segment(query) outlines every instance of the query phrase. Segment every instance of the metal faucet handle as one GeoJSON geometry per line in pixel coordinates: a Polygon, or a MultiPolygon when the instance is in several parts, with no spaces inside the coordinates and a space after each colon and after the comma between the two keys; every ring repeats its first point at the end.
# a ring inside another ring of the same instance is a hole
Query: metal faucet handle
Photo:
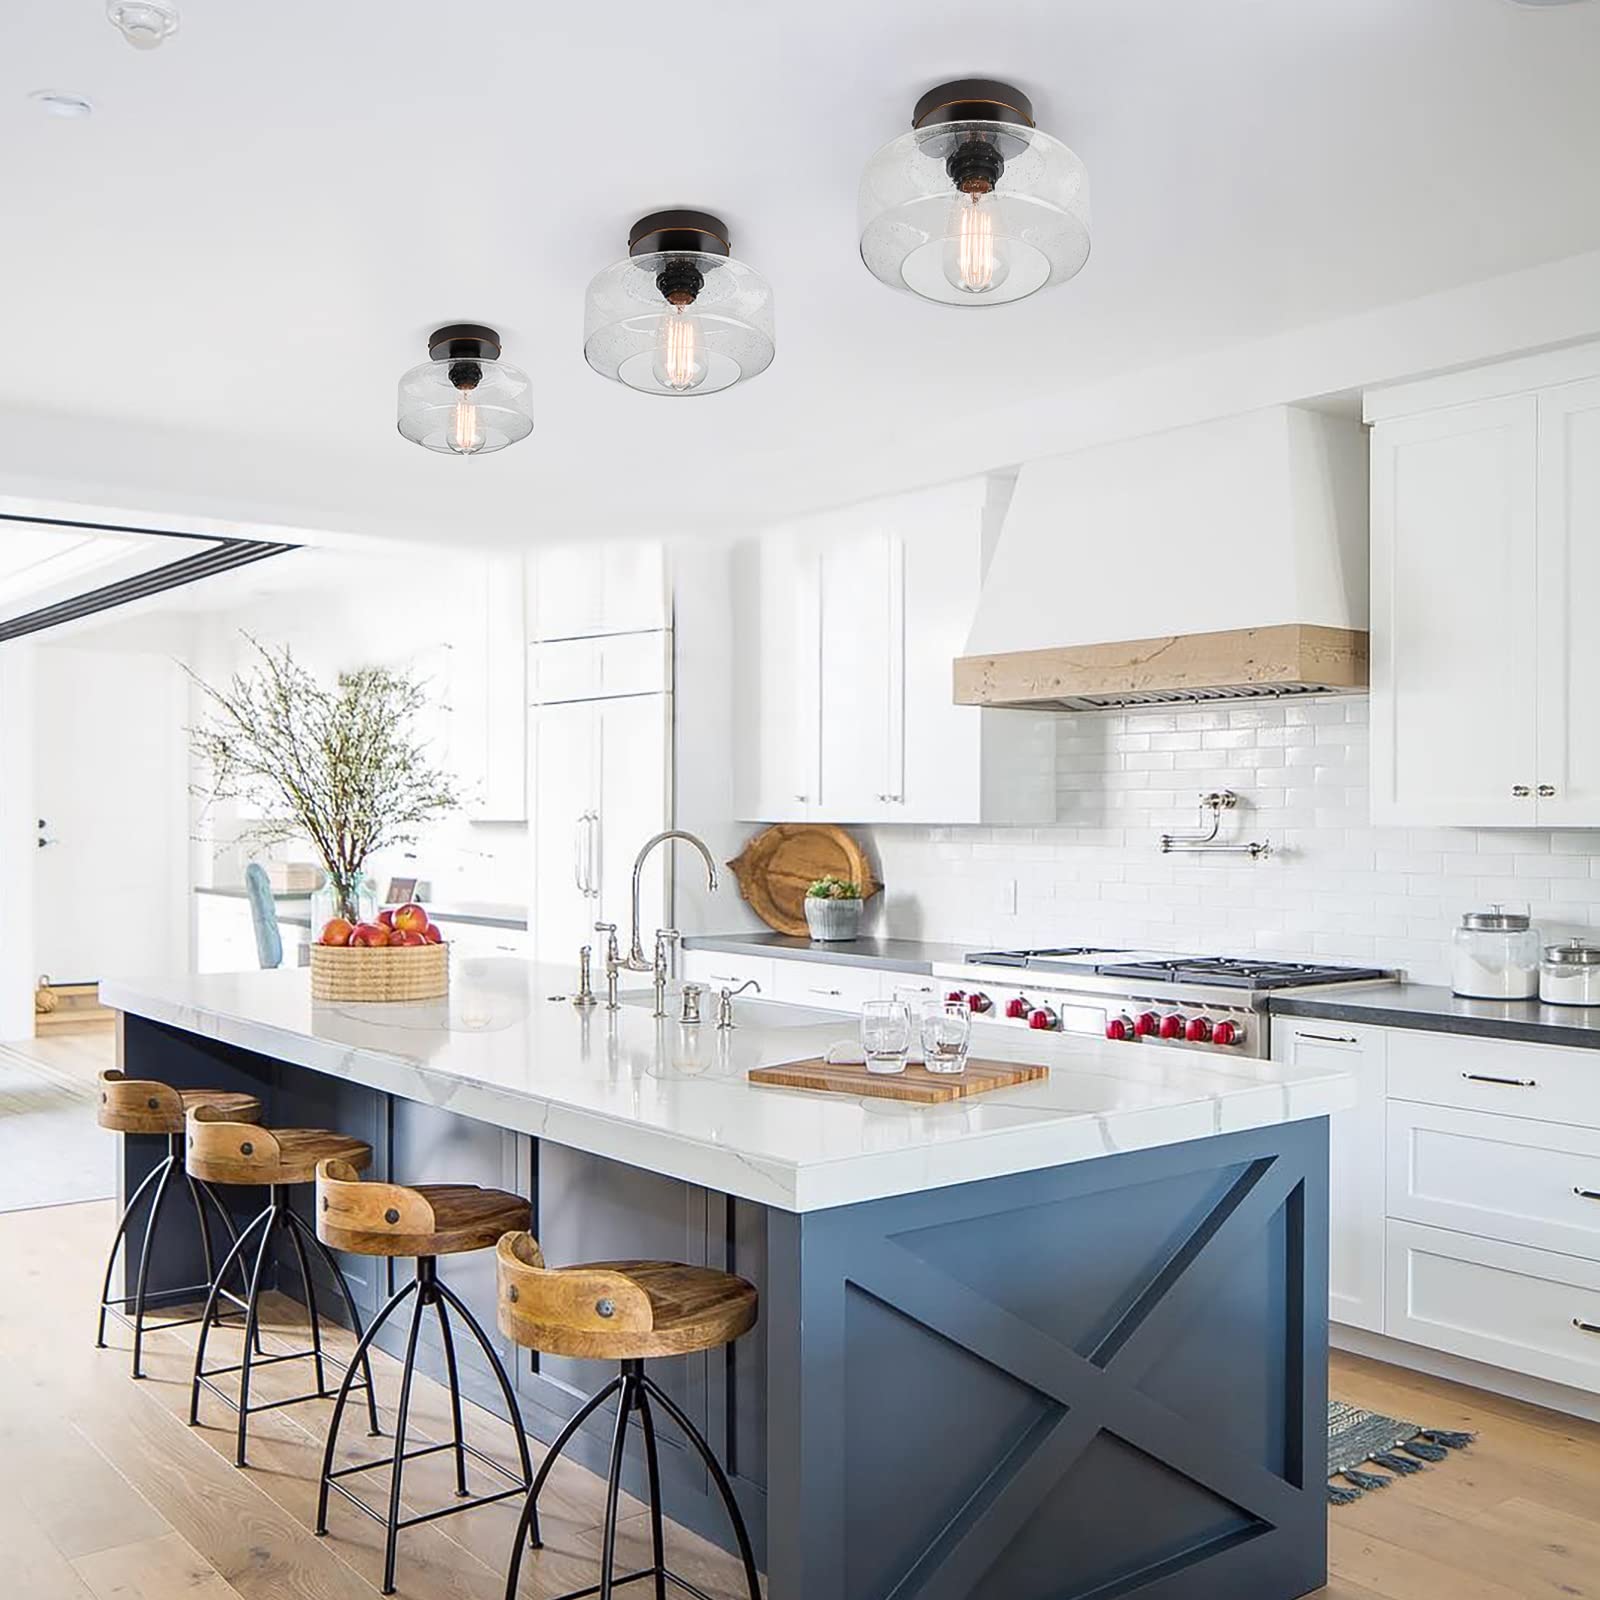
{"type": "Polygon", "coordinates": [[[612,923],[597,921],[594,925],[594,931],[602,933],[615,934],[618,929],[617,923],[612,923]]]}

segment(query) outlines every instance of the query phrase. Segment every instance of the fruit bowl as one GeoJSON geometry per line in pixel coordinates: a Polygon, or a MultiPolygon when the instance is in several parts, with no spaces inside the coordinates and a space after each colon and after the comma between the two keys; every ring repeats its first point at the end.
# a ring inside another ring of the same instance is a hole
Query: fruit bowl
{"type": "Polygon", "coordinates": [[[339,918],[330,919],[310,949],[311,988],[313,1000],[340,1002],[387,1002],[438,999],[448,993],[448,947],[420,906],[408,905],[383,914],[380,922],[353,925],[339,918]]]}

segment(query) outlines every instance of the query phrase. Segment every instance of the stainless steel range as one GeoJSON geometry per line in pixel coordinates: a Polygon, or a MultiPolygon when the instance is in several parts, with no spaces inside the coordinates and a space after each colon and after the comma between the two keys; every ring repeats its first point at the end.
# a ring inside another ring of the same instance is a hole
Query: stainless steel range
{"type": "Polygon", "coordinates": [[[935,975],[949,984],[948,997],[966,1003],[975,1015],[1025,1028],[1100,1036],[1127,1044],[1265,1057],[1270,1051],[1267,1004],[1271,992],[1390,981],[1396,975],[1388,970],[1253,958],[1176,955],[1170,952],[1062,946],[1054,949],[974,952],[959,964],[935,966],[935,975]]]}

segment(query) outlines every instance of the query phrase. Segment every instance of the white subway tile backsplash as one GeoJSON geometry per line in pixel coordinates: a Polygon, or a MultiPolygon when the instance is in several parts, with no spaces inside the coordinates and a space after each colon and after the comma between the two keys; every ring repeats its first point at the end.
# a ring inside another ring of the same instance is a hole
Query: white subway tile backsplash
{"type": "Polygon", "coordinates": [[[1404,969],[1423,982],[1447,980],[1451,930],[1463,910],[1495,900],[1525,903],[1554,936],[1600,935],[1600,832],[1372,827],[1367,790],[1368,706],[1361,696],[1287,702],[1062,716],[1056,727],[1057,823],[1036,828],[883,827],[870,830],[890,893],[879,900],[887,931],[956,942],[1020,944],[1083,941],[1375,962],[1404,969]],[[1222,819],[1225,839],[1269,838],[1275,853],[1264,862],[1159,853],[1159,834],[1194,829],[1200,793],[1229,786],[1241,793],[1241,808],[1222,819]],[[1000,885],[1016,881],[1018,912],[997,913],[1000,885]]]}

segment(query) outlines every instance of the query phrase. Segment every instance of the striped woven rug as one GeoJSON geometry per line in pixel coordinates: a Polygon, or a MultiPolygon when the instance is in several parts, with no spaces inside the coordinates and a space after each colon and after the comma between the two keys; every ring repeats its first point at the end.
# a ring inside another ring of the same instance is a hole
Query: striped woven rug
{"type": "Polygon", "coordinates": [[[1472,1433],[1422,1428],[1412,1421],[1393,1418],[1342,1402],[1328,1402],[1328,1500],[1335,1505],[1351,1503],[1370,1490],[1387,1487],[1398,1477],[1408,1476],[1446,1459],[1450,1453],[1468,1446],[1476,1436],[1472,1433]]]}

